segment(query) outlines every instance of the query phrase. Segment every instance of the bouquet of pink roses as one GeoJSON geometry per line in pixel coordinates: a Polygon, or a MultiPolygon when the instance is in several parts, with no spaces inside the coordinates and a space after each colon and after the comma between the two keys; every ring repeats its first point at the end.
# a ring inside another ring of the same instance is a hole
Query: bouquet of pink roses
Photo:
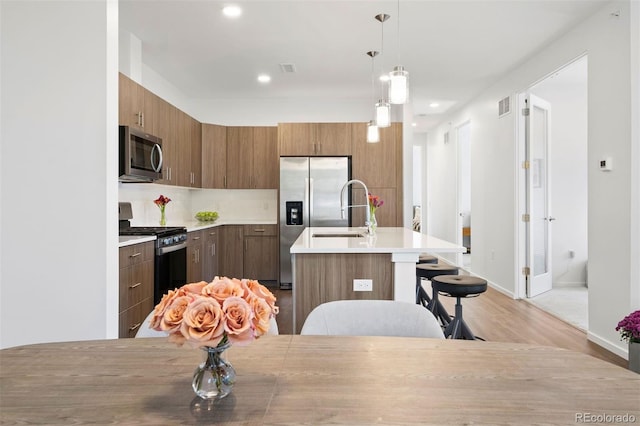
{"type": "Polygon", "coordinates": [[[214,347],[223,345],[228,342],[244,345],[265,334],[269,329],[270,321],[278,312],[278,308],[275,304],[276,298],[267,288],[255,280],[220,277],[216,277],[209,283],[204,281],[187,284],[178,289],[172,290],[165,294],[154,310],[150,325],[152,329],[168,332],[170,341],[182,346],[186,341],[193,347],[214,347]]]}

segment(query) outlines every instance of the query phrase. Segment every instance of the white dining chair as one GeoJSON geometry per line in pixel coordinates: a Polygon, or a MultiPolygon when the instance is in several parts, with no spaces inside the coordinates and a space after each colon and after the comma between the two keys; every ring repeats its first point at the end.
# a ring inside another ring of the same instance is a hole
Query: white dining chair
{"type": "Polygon", "coordinates": [[[433,314],[420,305],[406,302],[383,300],[341,300],[322,304],[313,309],[306,318],[301,331],[302,335],[392,336],[439,338],[445,339],[442,330],[433,314]]]}
{"type": "MultiPolygon", "coordinates": [[[[154,329],[149,328],[150,321],[153,315],[153,310],[145,319],[138,330],[135,337],[137,338],[158,337],[163,337],[169,335],[163,331],[158,331],[154,329]]],[[[278,335],[279,333],[278,326],[275,317],[270,318],[270,326],[267,335],[278,335]]]]}

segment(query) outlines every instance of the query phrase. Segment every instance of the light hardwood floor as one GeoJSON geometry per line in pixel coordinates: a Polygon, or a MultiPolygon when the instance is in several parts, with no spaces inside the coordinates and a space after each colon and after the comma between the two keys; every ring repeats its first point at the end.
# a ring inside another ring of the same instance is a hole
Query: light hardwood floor
{"type": "MultiPolygon", "coordinates": [[[[620,357],[587,340],[586,334],[577,328],[556,318],[533,305],[522,300],[515,300],[489,287],[487,292],[477,297],[462,300],[464,318],[474,334],[488,341],[524,343],[558,347],[584,353],[625,368],[627,367],[627,361],[620,357]]],[[[277,304],[280,309],[277,319],[280,334],[292,334],[292,297],[291,290],[283,290],[271,288],[277,298],[277,304]]],[[[442,303],[451,315],[454,311],[455,299],[441,296],[442,303]]]]}

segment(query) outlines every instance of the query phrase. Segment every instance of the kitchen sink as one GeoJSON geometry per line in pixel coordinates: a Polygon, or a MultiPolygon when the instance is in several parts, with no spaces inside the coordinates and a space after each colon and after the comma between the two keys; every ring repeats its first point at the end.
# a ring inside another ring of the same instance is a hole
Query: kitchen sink
{"type": "Polygon", "coordinates": [[[364,235],[360,233],[354,232],[350,233],[319,233],[312,234],[312,237],[317,238],[355,238],[364,237],[364,235]]]}

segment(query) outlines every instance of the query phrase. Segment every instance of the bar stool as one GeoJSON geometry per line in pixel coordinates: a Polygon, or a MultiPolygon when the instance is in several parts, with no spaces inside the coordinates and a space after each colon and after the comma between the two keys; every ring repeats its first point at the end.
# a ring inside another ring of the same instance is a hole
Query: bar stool
{"type": "Polygon", "coordinates": [[[433,278],[440,275],[458,275],[458,268],[447,264],[435,264],[425,263],[416,265],[416,303],[422,305],[426,308],[440,321],[443,326],[447,326],[451,320],[450,316],[444,307],[438,299],[438,295],[436,291],[432,291],[432,297],[430,298],[422,286],[421,281],[423,278],[432,281],[433,278]]]}
{"type": "Polygon", "coordinates": [[[419,259],[417,263],[420,264],[428,263],[429,264],[437,264],[438,260],[435,256],[424,253],[423,253],[419,255],[419,259]]]}
{"type": "Polygon", "coordinates": [[[461,301],[461,298],[474,297],[486,291],[487,287],[487,281],[478,277],[462,275],[440,275],[433,278],[432,285],[434,295],[438,293],[452,297],[456,297],[455,314],[452,320],[447,326],[444,332],[446,338],[474,340],[478,339],[483,340],[472,333],[463,318],[461,301]]]}

